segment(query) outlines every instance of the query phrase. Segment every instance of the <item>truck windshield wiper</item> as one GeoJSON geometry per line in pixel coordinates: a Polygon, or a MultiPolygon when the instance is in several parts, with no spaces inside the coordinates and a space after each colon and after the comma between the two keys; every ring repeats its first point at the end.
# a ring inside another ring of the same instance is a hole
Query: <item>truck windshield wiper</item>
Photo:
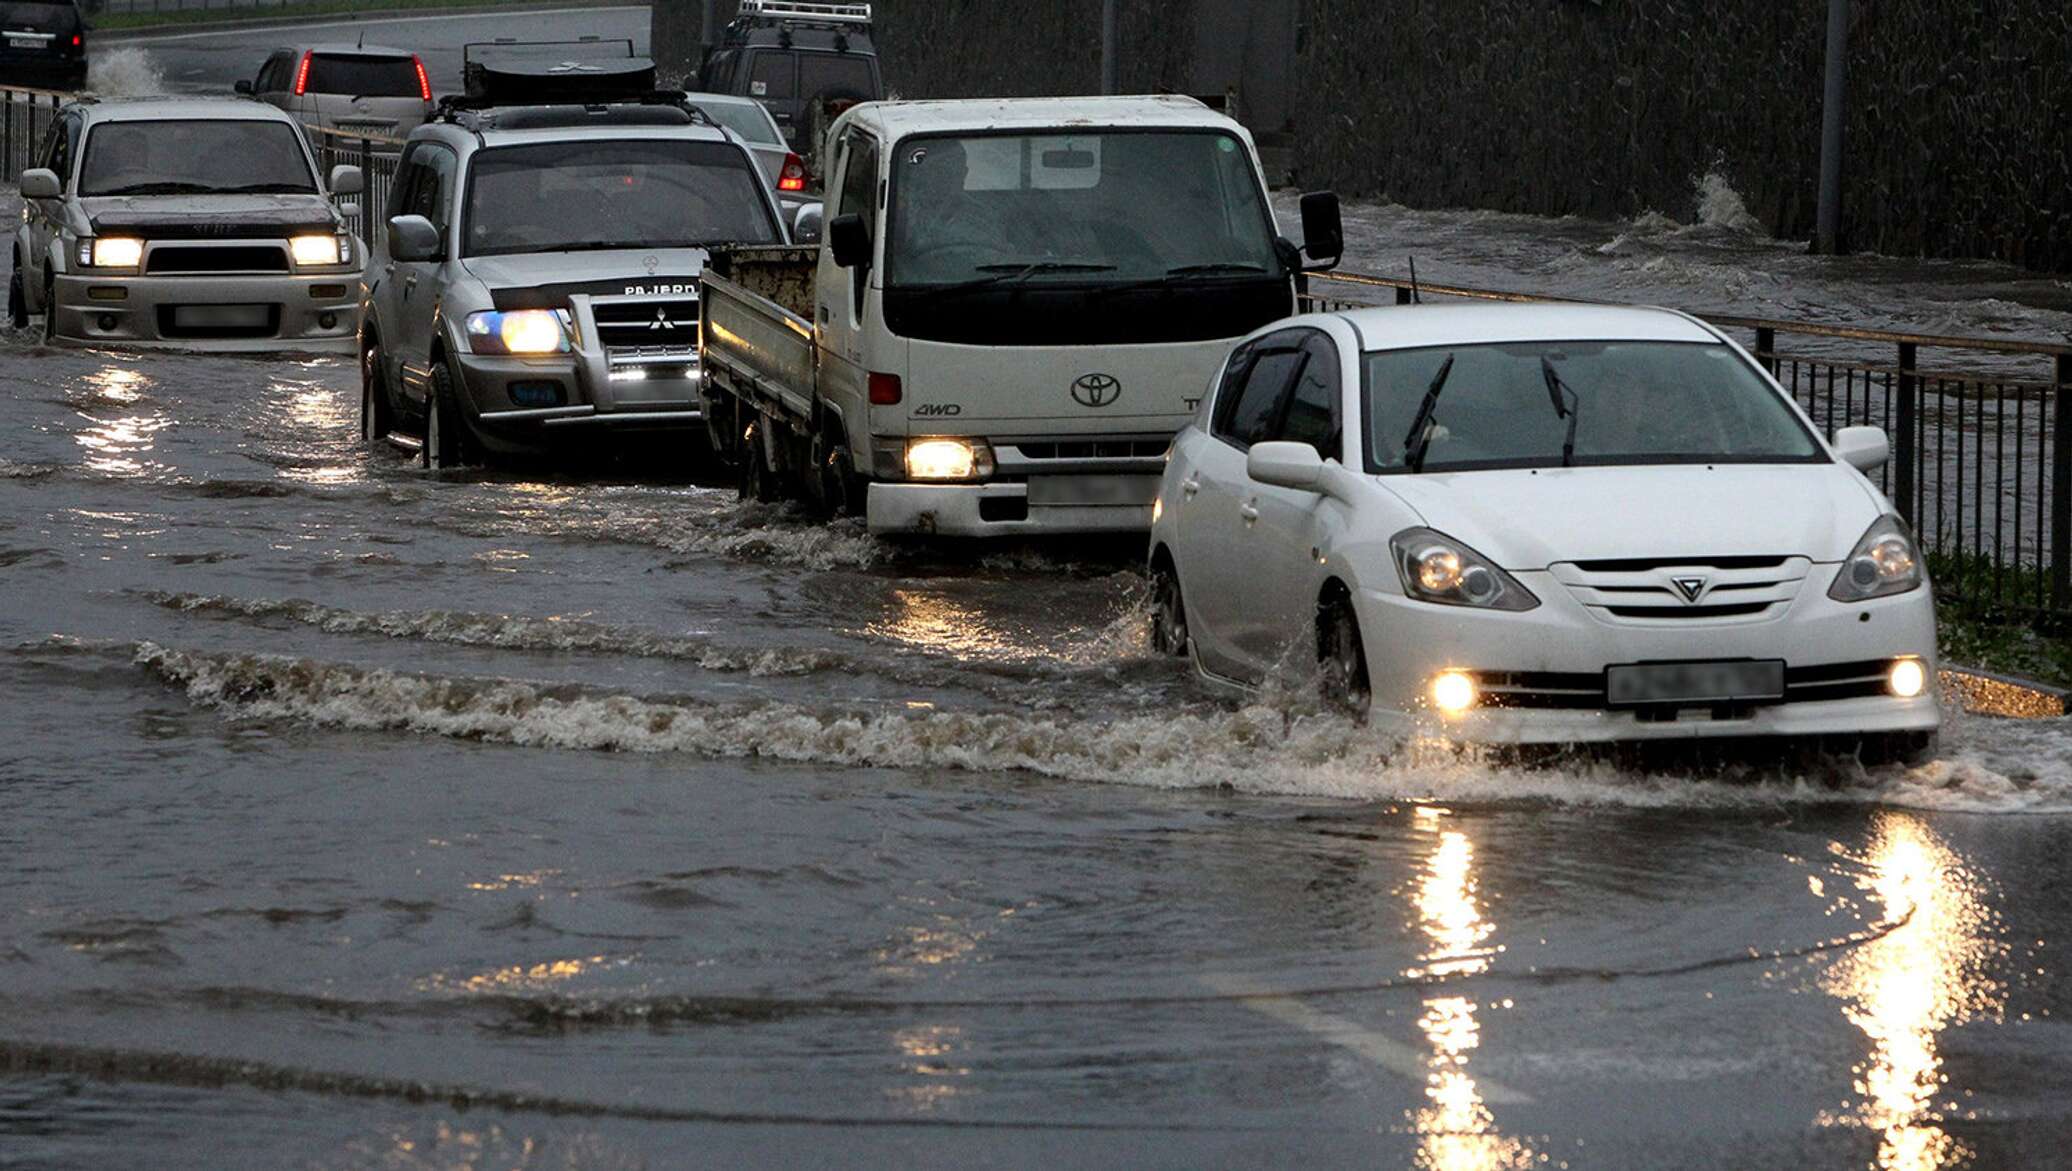
{"type": "Polygon", "coordinates": [[[992,275],[962,282],[923,288],[914,291],[923,296],[931,297],[1005,284],[1018,283],[1038,273],[1071,272],[1085,273],[1111,271],[1115,265],[1087,262],[1041,261],[1032,263],[994,264],[976,266],[976,271],[987,272],[992,275]]]}
{"type": "Polygon", "coordinates": [[[1270,270],[1258,265],[1241,262],[1210,262],[1171,267],[1163,276],[1105,286],[1098,291],[1103,294],[1164,287],[1190,280],[1221,277],[1241,277],[1265,274],[1270,270]]]}
{"type": "Polygon", "coordinates": [[[1558,418],[1566,419],[1567,427],[1564,441],[1562,467],[1573,466],[1573,460],[1579,401],[1578,394],[1559,377],[1550,359],[1543,355],[1541,363],[1543,375],[1550,399],[1558,418]]]}
{"type": "Polygon", "coordinates": [[[1405,438],[1403,452],[1406,465],[1414,472],[1421,472],[1431,440],[1435,407],[1449,377],[1455,361],[1455,355],[1450,353],[1429,384],[1405,438]]]}

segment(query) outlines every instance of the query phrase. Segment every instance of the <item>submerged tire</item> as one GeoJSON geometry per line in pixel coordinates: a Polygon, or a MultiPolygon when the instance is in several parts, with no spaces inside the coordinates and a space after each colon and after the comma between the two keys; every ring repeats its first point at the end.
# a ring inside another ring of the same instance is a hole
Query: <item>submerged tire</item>
{"type": "Polygon", "coordinates": [[[8,292],[8,320],[11,327],[18,330],[28,327],[30,317],[26,301],[25,283],[20,266],[20,258],[17,252],[11,269],[8,292]]]}
{"type": "Polygon", "coordinates": [[[43,295],[43,321],[42,338],[47,343],[55,343],[58,339],[55,314],[54,278],[46,276],[43,295]]]}
{"type": "Polygon", "coordinates": [[[1371,704],[1371,690],[1363,643],[1355,614],[1348,599],[1337,597],[1320,604],[1318,618],[1318,645],[1321,696],[1327,704],[1355,717],[1365,717],[1371,704]]]}
{"type": "Polygon", "coordinates": [[[450,469],[464,466],[470,455],[465,424],[461,418],[449,367],[442,361],[433,366],[426,412],[426,433],[421,455],[421,465],[430,470],[450,469]]]}
{"type": "Polygon", "coordinates": [[[371,343],[363,349],[361,362],[362,388],[360,422],[362,439],[371,446],[381,441],[394,429],[392,402],[388,394],[379,346],[371,343]]]}
{"type": "Polygon", "coordinates": [[[1152,571],[1152,592],[1151,645],[1158,654],[1171,657],[1185,657],[1189,652],[1189,633],[1183,591],[1176,569],[1170,561],[1161,559],[1152,571]]]}
{"type": "Polygon", "coordinates": [[[783,498],[783,485],[769,458],[764,431],[767,422],[758,418],[745,438],[740,459],[740,494],[741,499],[773,504],[783,498]]]}

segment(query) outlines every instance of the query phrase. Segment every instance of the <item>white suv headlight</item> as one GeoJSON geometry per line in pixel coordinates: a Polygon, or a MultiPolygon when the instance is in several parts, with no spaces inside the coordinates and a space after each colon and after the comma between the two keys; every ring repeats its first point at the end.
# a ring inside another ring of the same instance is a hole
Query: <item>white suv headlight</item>
{"type": "Polygon", "coordinates": [[[350,262],[350,245],[346,238],[333,235],[303,235],[290,238],[290,250],[297,266],[334,266],[350,262]]]}
{"type": "Polygon", "coordinates": [[[82,238],[79,242],[79,260],[82,265],[99,268],[133,268],[140,265],[144,249],[144,240],[122,237],[82,238]]]}
{"type": "Polygon", "coordinates": [[[1540,605],[1539,599],[1495,564],[1463,544],[1434,530],[1422,527],[1405,530],[1391,539],[1391,549],[1408,596],[1435,603],[1514,612],[1528,611],[1540,605]]]}
{"type": "Polygon", "coordinates": [[[1903,520],[1896,515],[1886,514],[1872,524],[1845,561],[1828,592],[1832,599],[1843,602],[1859,602],[1908,592],[1920,587],[1925,581],[1925,573],[1917,547],[1903,520]]]}

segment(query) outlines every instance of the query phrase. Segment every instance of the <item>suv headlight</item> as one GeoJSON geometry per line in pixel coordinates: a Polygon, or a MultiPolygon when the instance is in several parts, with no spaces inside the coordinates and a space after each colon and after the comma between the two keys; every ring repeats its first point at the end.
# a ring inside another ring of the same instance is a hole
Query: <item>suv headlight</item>
{"type": "Polygon", "coordinates": [[[301,235],[290,238],[291,254],[297,266],[334,266],[351,263],[351,246],[348,238],[334,235],[301,235]]]}
{"type": "Polygon", "coordinates": [[[565,310],[528,309],[505,312],[492,310],[474,313],[467,318],[465,330],[471,351],[476,354],[529,356],[568,352],[571,348],[568,316],[565,310]]]}
{"type": "Polygon", "coordinates": [[[141,263],[145,242],[138,238],[109,237],[105,238],[83,238],[78,241],[78,261],[82,266],[102,268],[135,268],[141,263]]]}
{"type": "Polygon", "coordinates": [[[1391,538],[1391,549],[1408,596],[1435,603],[1514,612],[1528,611],[1540,605],[1539,599],[1495,564],[1463,544],[1434,530],[1419,527],[1406,530],[1391,538]]]}
{"type": "Polygon", "coordinates": [[[1909,592],[1921,586],[1925,580],[1923,564],[1912,536],[1901,517],[1886,514],[1873,523],[1846,559],[1828,592],[1832,599],[1843,602],[1859,602],[1909,592]]]}

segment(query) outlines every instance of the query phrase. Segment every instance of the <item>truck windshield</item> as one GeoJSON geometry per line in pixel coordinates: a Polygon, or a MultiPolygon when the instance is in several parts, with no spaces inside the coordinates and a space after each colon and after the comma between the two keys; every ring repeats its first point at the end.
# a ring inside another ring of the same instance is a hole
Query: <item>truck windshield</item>
{"type": "Polygon", "coordinates": [[[92,127],[86,139],[79,183],[80,195],[255,193],[316,193],[316,180],[295,127],[283,121],[208,119],[105,122],[92,127]]]}
{"type": "Polygon", "coordinates": [[[1285,276],[1274,247],[1275,233],[1250,154],[1234,136],[1217,131],[1108,132],[1077,134],[1055,132],[906,139],[893,159],[887,286],[914,289],[964,284],[1004,271],[1030,267],[1026,283],[1120,284],[1172,278],[1285,276]]]}
{"type": "Polygon", "coordinates": [[[667,139],[590,139],[488,149],[476,153],[471,170],[464,236],[466,256],[611,249],[688,247],[722,243],[764,244],[780,242],[779,231],[763,196],[762,181],[743,149],[731,144],[667,139]]]}
{"type": "Polygon", "coordinates": [[[1695,463],[1796,463],[1825,459],[1811,434],[1784,399],[1735,350],[1720,344],[1657,341],[1563,342],[1447,346],[1368,353],[1364,358],[1369,470],[1381,474],[1515,468],[1695,463]],[[1419,408],[1447,361],[1454,363],[1426,420],[1419,426],[1419,408]]]}

